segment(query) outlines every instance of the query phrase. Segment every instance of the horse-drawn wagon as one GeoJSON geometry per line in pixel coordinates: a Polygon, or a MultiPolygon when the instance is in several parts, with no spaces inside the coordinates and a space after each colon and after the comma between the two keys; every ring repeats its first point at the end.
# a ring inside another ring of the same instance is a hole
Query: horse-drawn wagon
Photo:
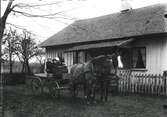
{"type": "Polygon", "coordinates": [[[61,67],[58,69],[57,67],[55,72],[50,73],[50,71],[46,74],[35,74],[32,79],[31,84],[32,90],[34,94],[39,94],[41,93],[47,88],[49,92],[52,96],[59,96],[61,91],[66,89],[72,91],[71,93],[73,96],[77,96],[78,91],[78,87],[81,86],[83,87],[84,96],[86,96],[88,101],[94,100],[95,96],[95,91],[97,90],[97,86],[100,93],[101,99],[102,101],[104,97],[107,102],[108,93],[110,84],[112,80],[118,81],[118,77],[116,75],[116,71],[117,67],[115,62],[113,58],[115,56],[111,55],[103,55],[101,56],[95,57],[95,58],[85,63],[79,64],[74,65],[71,67],[70,74],[67,73],[67,67],[61,67]]]}
{"type": "Polygon", "coordinates": [[[62,90],[69,89],[69,74],[67,73],[68,71],[66,66],[62,64],[58,64],[60,65],[52,66],[54,65],[50,66],[49,65],[50,69],[46,71],[48,72],[47,73],[43,73],[35,74],[32,76],[28,76],[31,78],[31,82],[30,83],[33,94],[38,95],[42,93],[46,90],[50,93],[51,96],[59,96],[61,91],[62,90]]]}
{"type": "Polygon", "coordinates": [[[31,77],[31,81],[30,83],[32,91],[34,95],[38,95],[44,92],[44,91],[48,91],[51,96],[59,96],[61,91],[62,90],[69,89],[69,84],[68,86],[69,80],[69,78],[65,77],[64,77],[60,79],[56,79],[56,77],[54,76],[48,76],[48,75],[44,73],[39,73],[41,74],[36,74],[32,76],[29,77],[31,77]]]}

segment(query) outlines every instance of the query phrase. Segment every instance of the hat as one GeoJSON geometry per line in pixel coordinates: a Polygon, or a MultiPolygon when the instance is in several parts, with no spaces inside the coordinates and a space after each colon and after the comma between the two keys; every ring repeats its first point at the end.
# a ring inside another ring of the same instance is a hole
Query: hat
{"type": "Polygon", "coordinates": [[[59,61],[60,60],[59,57],[55,57],[55,60],[59,61]]]}

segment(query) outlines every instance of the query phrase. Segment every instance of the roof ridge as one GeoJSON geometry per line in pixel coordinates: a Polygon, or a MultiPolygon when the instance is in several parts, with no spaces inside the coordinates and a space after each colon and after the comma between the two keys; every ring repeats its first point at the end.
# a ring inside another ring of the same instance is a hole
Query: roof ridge
{"type": "MultiPolygon", "coordinates": [[[[140,10],[145,10],[147,8],[153,7],[151,8],[156,7],[158,7],[167,6],[167,3],[158,3],[160,4],[155,4],[142,7],[133,9],[132,7],[131,12],[132,12],[140,10]]],[[[90,19],[94,20],[93,19],[101,18],[107,16],[105,17],[110,16],[116,14],[127,14],[125,13],[121,13],[121,11],[119,12],[113,12],[113,13],[100,16],[90,18],[80,19],[75,21],[75,22],[73,23],[87,20],[92,20],[90,19]]],[[[128,11],[127,13],[129,13],[128,11]]]]}

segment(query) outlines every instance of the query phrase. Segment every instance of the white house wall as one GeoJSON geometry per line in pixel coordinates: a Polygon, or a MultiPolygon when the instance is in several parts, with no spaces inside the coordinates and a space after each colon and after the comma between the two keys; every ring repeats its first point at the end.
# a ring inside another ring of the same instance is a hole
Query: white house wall
{"type": "Polygon", "coordinates": [[[58,50],[54,49],[46,49],[46,58],[52,58],[52,59],[56,57],[57,57],[58,50]]]}
{"type": "Polygon", "coordinates": [[[167,39],[162,38],[159,38],[155,39],[143,39],[139,41],[138,41],[132,46],[137,47],[146,47],[146,72],[145,70],[143,71],[136,71],[134,70],[133,72],[143,73],[158,74],[162,74],[164,70],[167,70],[167,39]]]}
{"type": "Polygon", "coordinates": [[[163,40],[162,45],[163,45],[162,50],[162,56],[161,54],[162,58],[162,62],[161,60],[162,68],[160,68],[164,71],[165,70],[167,70],[167,37],[163,40]]]}
{"type": "Polygon", "coordinates": [[[161,68],[162,63],[161,65],[161,60],[162,56],[161,58],[162,53],[161,48],[162,50],[162,40],[160,39],[157,40],[159,41],[155,41],[155,40],[150,42],[149,44],[148,42],[146,54],[147,59],[146,57],[147,66],[146,68],[148,69],[148,73],[152,73],[154,74],[158,73],[157,74],[161,73],[162,69],[161,68]]]}
{"type": "MultiPolygon", "coordinates": [[[[144,70],[132,70],[133,73],[145,73],[158,74],[162,74],[163,72],[163,71],[167,70],[167,36],[166,38],[148,39],[139,39],[131,46],[138,47],[146,47],[146,69],[144,70]]],[[[73,52],[65,52],[64,55],[65,64],[69,67],[67,68],[70,69],[73,64],[73,52]]],[[[58,52],[63,51],[61,52],[65,51],[61,49],[57,50],[53,48],[54,49],[46,49],[46,58],[54,58],[56,57],[58,52]]],[[[79,58],[80,58],[79,62],[84,62],[85,60],[85,54],[84,52],[80,52],[79,54],[79,58]]]]}

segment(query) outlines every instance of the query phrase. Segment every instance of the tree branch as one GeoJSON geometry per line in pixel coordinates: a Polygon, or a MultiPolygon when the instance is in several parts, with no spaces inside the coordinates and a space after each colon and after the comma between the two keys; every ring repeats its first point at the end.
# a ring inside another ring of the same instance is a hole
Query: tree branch
{"type": "Polygon", "coordinates": [[[19,8],[24,8],[29,7],[27,8],[34,7],[39,7],[44,6],[57,5],[61,3],[62,3],[62,1],[58,1],[58,2],[49,3],[43,4],[30,4],[32,5],[28,4],[20,3],[18,5],[19,8]]]}
{"type": "Polygon", "coordinates": [[[4,13],[2,17],[2,19],[5,19],[3,20],[7,19],[7,17],[10,13],[12,11],[11,7],[13,2],[13,0],[10,0],[8,3],[8,4],[4,13]]]}
{"type": "Polygon", "coordinates": [[[16,10],[12,10],[13,12],[18,13],[24,16],[29,17],[38,17],[42,18],[53,19],[58,18],[70,20],[76,20],[76,18],[74,18],[60,14],[66,11],[63,11],[49,14],[42,15],[32,14],[29,13],[16,10]],[[59,17],[55,15],[61,15],[59,17]]]}
{"type": "Polygon", "coordinates": [[[14,26],[14,27],[22,30],[26,30],[26,31],[28,30],[18,25],[16,25],[8,22],[5,24],[9,25],[14,26]]]}

